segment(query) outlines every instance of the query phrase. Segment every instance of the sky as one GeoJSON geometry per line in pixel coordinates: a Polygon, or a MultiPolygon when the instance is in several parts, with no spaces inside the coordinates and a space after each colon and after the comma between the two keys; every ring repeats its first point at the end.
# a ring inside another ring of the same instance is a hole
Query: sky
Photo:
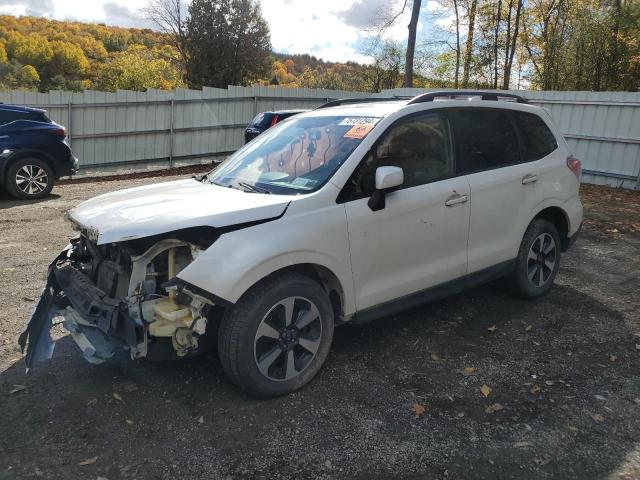
{"type": "MultiPolygon", "coordinates": [[[[282,53],[307,53],[328,61],[354,61],[366,63],[370,60],[363,54],[367,39],[373,35],[367,27],[380,12],[399,11],[403,2],[396,0],[323,0],[319,2],[306,0],[261,0],[263,14],[270,27],[273,50],[282,53]]],[[[0,13],[18,15],[32,15],[61,20],[73,20],[103,23],[126,27],[151,27],[140,10],[147,5],[147,0],[1,0],[0,13]]],[[[387,37],[400,41],[406,41],[410,12],[408,7],[405,12],[387,32],[387,37]]],[[[426,1],[423,9],[436,10],[435,1],[426,1]]],[[[447,20],[440,18],[436,23],[446,24],[447,20]]],[[[424,30],[425,26],[421,23],[418,31],[424,30]]]]}

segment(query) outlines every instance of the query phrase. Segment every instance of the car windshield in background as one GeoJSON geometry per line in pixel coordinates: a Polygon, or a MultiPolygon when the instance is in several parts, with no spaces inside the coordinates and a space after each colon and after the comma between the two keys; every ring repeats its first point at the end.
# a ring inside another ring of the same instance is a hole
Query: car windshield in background
{"type": "Polygon", "coordinates": [[[289,194],[308,193],[320,188],[355,149],[381,118],[375,117],[341,116],[314,116],[310,117],[295,117],[268,130],[241,149],[205,177],[214,184],[259,193],[289,194]]]}

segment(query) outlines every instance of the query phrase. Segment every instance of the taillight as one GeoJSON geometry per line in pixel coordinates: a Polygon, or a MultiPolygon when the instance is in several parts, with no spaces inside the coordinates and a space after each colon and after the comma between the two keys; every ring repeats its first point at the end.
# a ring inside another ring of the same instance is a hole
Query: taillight
{"type": "Polygon", "coordinates": [[[62,138],[66,137],[66,131],[64,127],[58,127],[60,128],[56,128],[48,130],[48,133],[52,135],[62,137],[62,138]]]}
{"type": "Polygon", "coordinates": [[[580,180],[582,168],[581,165],[581,161],[573,156],[569,156],[567,159],[567,167],[574,173],[576,177],[580,180]]]}
{"type": "Polygon", "coordinates": [[[274,115],[274,117],[273,117],[269,128],[273,127],[278,121],[279,116],[278,115],[274,115]]]}

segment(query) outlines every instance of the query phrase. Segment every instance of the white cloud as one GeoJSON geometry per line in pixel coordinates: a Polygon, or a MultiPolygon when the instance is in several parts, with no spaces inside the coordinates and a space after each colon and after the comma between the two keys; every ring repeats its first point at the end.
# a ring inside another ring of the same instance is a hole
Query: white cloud
{"type": "MultiPolygon", "coordinates": [[[[261,0],[263,14],[270,27],[273,48],[278,52],[289,53],[306,53],[331,61],[355,61],[364,62],[368,59],[358,51],[358,46],[364,39],[373,34],[365,28],[382,13],[397,13],[403,2],[399,0],[324,0],[320,3],[307,0],[261,0]]],[[[37,15],[49,18],[97,22],[128,27],[150,27],[139,11],[147,5],[147,0],[1,0],[0,13],[19,15],[37,15]]],[[[390,38],[400,41],[406,40],[410,6],[385,33],[390,38]]],[[[425,8],[429,9],[433,0],[429,0],[425,8]]]]}

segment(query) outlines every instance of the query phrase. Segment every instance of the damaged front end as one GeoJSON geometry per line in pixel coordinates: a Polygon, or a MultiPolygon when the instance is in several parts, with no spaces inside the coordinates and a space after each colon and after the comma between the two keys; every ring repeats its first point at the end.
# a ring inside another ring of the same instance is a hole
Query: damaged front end
{"type": "Polygon", "coordinates": [[[127,352],[132,359],[142,358],[159,359],[182,357],[199,353],[209,346],[206,336],[208,324],[215,320],[216,309],[211,299],[190,290],[190,285],[176,278],[177,274],[200,254],[200,247],[189,242],[173,238],[161,239],[154,244],[129,242],[98,245],[84,234],[72,241],[49,266],[47,284],[33,309],[19,341],[28,368],[37,362],[51,358],[55,344],[51,337],[50,330],[54,324],[62,323],[80,348],[85,358],[92,363],[101,363],[121,352],[127,352]]]}

